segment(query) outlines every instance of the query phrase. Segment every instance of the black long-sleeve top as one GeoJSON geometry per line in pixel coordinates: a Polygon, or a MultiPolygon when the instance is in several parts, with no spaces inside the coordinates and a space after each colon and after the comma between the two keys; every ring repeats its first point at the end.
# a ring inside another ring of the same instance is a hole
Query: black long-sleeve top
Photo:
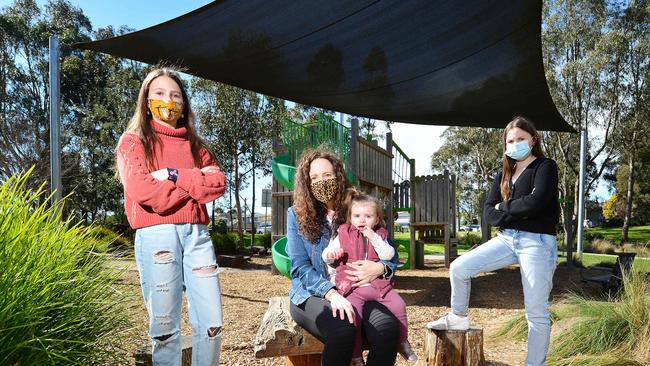
{"type": "Polygon", "coordinates": [[[485,203],[484,210],[484,216],[490,225],[497,226],[503,229],[513,229],[536,233],[556,235],[559,218],[558,185],[558,171],[556,162],[550,158],[538,157],[525,168],[513,185],[511,182],[511,198],[503,202],[500,191],[500,184],[503,172],[497,174],[485,203]],[[494,206],[500,202],[498,211],[494,206]]]}

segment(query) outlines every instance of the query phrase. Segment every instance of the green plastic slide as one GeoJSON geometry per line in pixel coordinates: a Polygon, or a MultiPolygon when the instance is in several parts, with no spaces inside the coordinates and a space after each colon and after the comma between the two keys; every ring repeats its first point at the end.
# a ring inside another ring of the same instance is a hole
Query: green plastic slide
{"type": "Polygon", "coordinates": [[[287,159],[286,155],[280,155],[273,158],[271,163],[272,169],[273,174],[276,179],[278,183],[290,190],[293,190],[294,184],[294,179],[296,168],[292,166],[286,164],[287,159]]]}
{"type": "Polygon", "coordinates": [[[291,265],[291,261],[286,252],[287,237],[283,237],[277,241],[272,245],[272,259],[273,263],[280,273],[287,277],[287,278],[291,278],[290,273],[291,265]]]}

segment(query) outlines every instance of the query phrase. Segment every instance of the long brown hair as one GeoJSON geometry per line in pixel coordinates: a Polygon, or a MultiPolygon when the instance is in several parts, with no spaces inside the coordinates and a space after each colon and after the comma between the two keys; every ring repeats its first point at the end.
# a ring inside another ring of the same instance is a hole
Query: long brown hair
{"type": "Polygon", "coordinates": [[[527,132],[532,136],[533,146],[531,152],[533,156],[538,157],[544,156],[541,144],[540,136],[533,123],[533,122],[521,116],[515,116],[507,125],[504,130],[502,138],[503,143],[502,178],[500,184],[500,188],[502,199],[506,200],[510,198],[510,182],[515,170],[516,160],[509,157],[505,153],[507,145],[506,141],[508,132],[515,128],[519,128],[527,132]]]}
{"type": "Polygon", "coordinates": [[[145,160],[147,167],[150,171],[154,171],[158,169],[155,165],[155,144],[162,144],[162,142],[153,129],[150,122],[152,118],[148,106],[148,100],[149,88],[152,81],[158,77],[162,76],[166,76],[174,80],[178,85],[181,90],[183,101],[182,117],[177,121],[177,127],[185,127],[187,132],[187,137],[190,142],[191,150],[195,167],[201,167],[202,162],[200,155],[200,149],[205,148],[214,160],[214,155],[205,142],[198,136],[194,123],[194,115],[191,109],[189,98],[183,83],[177,71],[169,67],[158,67],[149,72],[143,81],[139,93],[136,108],[134,113],[127,126],[126,132],[134,133],[138,135],[143,144],[145,155],[145,160]]]}
{"type": "Polygon", "coordinates": [[[327,209],[325,204],[317,200],[311,191],[310,167],[312,162],[317,159],[326,159],[331,163],[334,169],[335,178],[337,182],[337,189],[335,197],[333,199],[335,207],[334,226],[346,221],[347,208],[344,201],[346,197],[345,193],[346,189],[350,186],[341,160],[332,152],[321,147],[316,149],[304,151],[299,161],[294,181],[293,204],[296,217],[298,222],[299,228],[304,237],[313,242],[320,237],[323,226],[326,220],[327,209]]]}

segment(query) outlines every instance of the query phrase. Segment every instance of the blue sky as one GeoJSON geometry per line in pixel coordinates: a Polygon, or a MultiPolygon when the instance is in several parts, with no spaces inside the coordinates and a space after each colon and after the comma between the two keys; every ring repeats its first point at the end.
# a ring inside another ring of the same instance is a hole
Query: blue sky
{"type": "MultiPolygon", "coordinates": [[[[180,1],[162,0],[153,1],[149,0],[68,0],[74,5],[81,8],[90,20],[94,29],[111,25],[116,28],[123,25],[139,30],[155,25],[182,15],[199,8],[211,2],[211,0],[184,0],[180,1]]],[[[392,128],[394,141],[402,148],[409,157],[416,159],[416,171],[418,175],[431,174],[430,165],[431,154],[441,146],[442,142],[440,136],[447,126],[429,126],[395,123],[392,128]]],[[[259,206],[261,202],[261,190],[270,183],[270,178],[258,180],[256,190],[256,200],[257,212],[265,212],[259,206]]],[[[601,201],[610,196],[602,182],[596,192],[601,201]]],[[[0,0],[0,7],[4,7],[13,3],[13,1],[0,0]]],[[[250,190],[242,195],[250,200],[251,194],[250,190]]],[[[47,0],[36,0],[41,5],[45,4],[47,0]]]]}

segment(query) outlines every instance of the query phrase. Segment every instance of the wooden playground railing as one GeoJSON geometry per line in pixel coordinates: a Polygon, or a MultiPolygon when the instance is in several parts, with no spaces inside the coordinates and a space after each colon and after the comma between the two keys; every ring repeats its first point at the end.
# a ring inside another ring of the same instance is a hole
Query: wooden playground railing
{"type": "Polygon", "coordinates": [[[358,180],[388,190],[392,190],[392,159],[393,157],[391,153],[379,147],[375,144],[357,136],[357,141],[356,160],[358,163],[356,172],[358,180]]]}

